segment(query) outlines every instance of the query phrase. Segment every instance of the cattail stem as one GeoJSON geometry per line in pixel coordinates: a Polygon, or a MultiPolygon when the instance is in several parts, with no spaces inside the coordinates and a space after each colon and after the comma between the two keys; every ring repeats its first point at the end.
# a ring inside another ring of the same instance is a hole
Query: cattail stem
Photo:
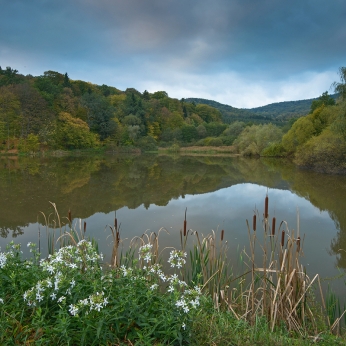
{"type": "Polygon", "coordinates": [[[268,207],[269,201],[268,194],[265,198],[265,208],[264,217],[267,218],[268,218],[268,207]]]}
{"type": "Polygon", "coordinates": [[[253,217],[253,231],[256,231],[256,214],[254,214],[253,217]]]}
{"type": "Polygon", "coordinates": [[[276,219],[277,218],[273,217],[272,222],[272,234],[274,237],[275,233],[276,219]]]}

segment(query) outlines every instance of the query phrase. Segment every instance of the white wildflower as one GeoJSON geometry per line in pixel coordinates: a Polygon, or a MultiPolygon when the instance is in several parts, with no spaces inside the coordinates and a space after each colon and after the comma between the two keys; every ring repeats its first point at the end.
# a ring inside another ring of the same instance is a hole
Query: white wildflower
{"type": "Polygon", "coordinates": [[[69,307],[69,311],[72,316],[74,316],[78,313],[78,309],[75,305],[71,304],[69,307]]]}
{"type": "Polygon", "coordinates": [[[41,293],[38,293],[40,292],[36,293],[36,298],[40,303],[43,299],[43,296],[39,294],[41,293]]]}
{"type": "Polygon", "coordinates": [[[4,253],[0,253],[0,268],[4,268],[6,264],[7,258],[5,254],[4,253]]]}
{"type": "Polygon", "coordinates": [[[63,302],[66,298],[67,297],[62,296],[58,299],[58,303],[59,303],[63,302]]]}

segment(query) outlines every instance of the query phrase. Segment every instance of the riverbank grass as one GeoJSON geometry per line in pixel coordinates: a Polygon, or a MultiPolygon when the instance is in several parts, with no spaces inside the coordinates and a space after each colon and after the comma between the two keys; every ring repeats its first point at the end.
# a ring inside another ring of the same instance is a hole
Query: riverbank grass
{"type": "Polygon", "coordinates": [[[0,344],[110,345],[308,345],[312,343],[320,343],[324,345],[343,345],[346,341],[340,323],[342,315],[331,320],[322,295],[320,305],[315,298],[316,292],[320,294],[319,276],[310,279],[299,261],[302,249],[302,242],[299,236],[283,222],[276,231],[275,218],[269,225],[268,202],[266,198],[261,230],[257,230],[258,213],[254,215],[252,224],[248,229],[250,248],[239,253],[240,265],[230,263],[227,257],[228,247],[223,231],[205,236],[187,228],[186,215],[180,235],[181,249],[160,248],[160,233],[165,231],[146,233],[131,240],[129,248],[124,250],[117,219],[110,228],[113,238],[112,261],[106,264],[95,242],[85,239],[86,225],[80,221],[78,231],[73,228],[71,214],[67,219],[67,231],[62,231],[61,221],[56,210],[56,219],[51,222],[60,227],[47,229],[50,234],[50,254],[44,259],[34,243],[27,244],[32,256],[28,259],[22,258],[21,246],[12,242],[0,255],[0,344]],[[56,231],[60,233],[57,237],[51,235],[56,231]],[[265,239],[259,244],[259,237],[265,239]]]}

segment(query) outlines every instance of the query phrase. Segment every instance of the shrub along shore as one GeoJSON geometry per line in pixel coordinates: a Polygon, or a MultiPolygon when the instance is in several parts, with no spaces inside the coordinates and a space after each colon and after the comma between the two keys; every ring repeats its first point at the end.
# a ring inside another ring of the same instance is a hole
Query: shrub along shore
{"type": "Polygon", "coordinates": [[[342,324],[343,314],[332,295],[323,297],[319,276],[311,278],[300,263],[302,251],[301,234],[289,229],[284,221],[277,227],[275,217],[270,220],[268,212],[268,197],[266,197],[263,218],[261,222],[257,211],[253,216],[251,226],[248,222],[249,250],[239,253],[240,267],[227,260],[228,248],[223,229],[219,235],[212,231],[207,237],[187,228],[186,215],[180,235],[181,249],[160,248],[160,235],[164,229],[133,238],[127,251],[123,246],[117,218],[112,226],[113,246],[110,264],[106,263],[98,249],[96,241],[85,239],[86,224],[79,223],[79,230],[73,229],[71,214],[66,225],[62,225],[57,210],[47,226],[48,246],[49,255],[43,256],[36,244],[28,243],[32,257],[23,259],[20,244],[10,243],[5,251],[0,252],[0,339],[1,345],[25,344],[50,345],[252,345],[308,345],[312,343],[327,345],[343,345],[346,341],[342,324]],[[261,250],[260,257],[256,248],[261,250]]]}

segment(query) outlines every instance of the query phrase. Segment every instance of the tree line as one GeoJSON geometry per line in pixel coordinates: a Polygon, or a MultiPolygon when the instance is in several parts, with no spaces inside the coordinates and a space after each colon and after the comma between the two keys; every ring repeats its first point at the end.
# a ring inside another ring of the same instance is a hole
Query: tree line
{"type": "Polygon", "coordinates": [[[4,151],[16,148],[20,151],[36,151],[40,149],[77,149],[106,147],[139,147],[145,150],[156,150],[158,146],[165,147],[173,145],[228,146],[233,145],[236,151],[242,155],[263,156],[292,156],[298,165],[322,171],[337,172],[346,171],[346,80],[346,67],[339,68],[340,81],[333,84],[334,91],[339,95],[338,99],[326,92],[311,102],[309,114],[290,117],[287,122],[278,123],[268,117],[262,116],[253,117],[246,113],[238,117],[234,114],[230,123],[225,122],[224,110],[229,106],[217,109],[218,103],[211,101],[206,104],[201,103],[203,99],[171,99],[165,91],[150,93],[146,90],[142,93],[133,88],[122,91],[114,87],[70,79],[67,73],[63,74],[53,71],[46,71],[40,76],[22,75],[10,67],[0,68],[0,150],[4,151]]]}
{"type": "Polygon", "coordinates": [[[63,74],[53,71],[47,71],[41,76],[22,75],[10,67],[4,69],[0,68],[0,150],[6,150],[17,146],[21,150],[36,150],[40,147],[45,147],[49,149],[72,149],[93,148],[102,145],[155,147],[159,142],[170,143],[176,141],[184,143],[191,143],[204,136],[218,136],[226,127],[222,122],[221,112],[210,105],[190,103],[175,99],[169,97],[165,91],[159,91],[152,93],[146,91],[142,93],[132,88],[122,91],[106,85],[97,85],[83,81],[70,79],[67,73],[63,74]]]}

